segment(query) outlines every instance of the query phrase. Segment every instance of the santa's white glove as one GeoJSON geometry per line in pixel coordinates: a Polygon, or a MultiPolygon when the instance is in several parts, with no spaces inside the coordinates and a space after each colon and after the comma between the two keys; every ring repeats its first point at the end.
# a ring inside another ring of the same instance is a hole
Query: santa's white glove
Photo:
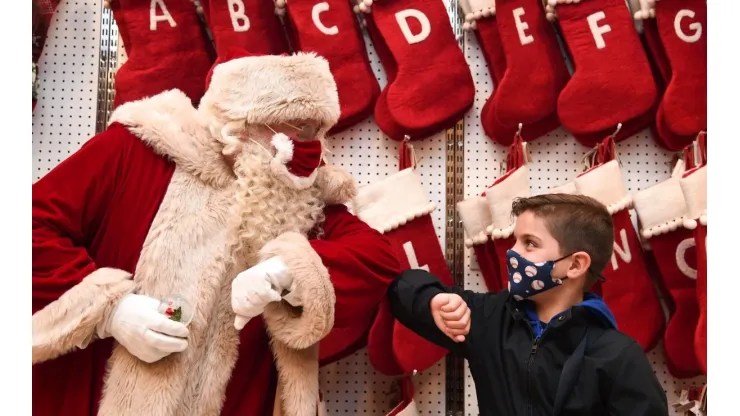
{"type": "Polygon", "coordinates": [[[144,295],[129,294],[120,299],[114,310],[105,321],[98,325],[97,332],[100,338],[113,337],[133,355],[148,363],[153,363],[175,352],[183,352],[189,344],[185,338],[189,336],[189,332],[186,326],[179,322],[171,320],[157,310],[161,301],[144,295]]]}
{"type": "MultiPolygon", "coordinates": [[[[240,273],[232,282],[232,307],[237,316],[235,320],[235,328],[240,331],[251,319],[263,313],[266,306],[271,302],[279,302],[284,291],[293,292],[293,280],[287,267],[280,257],[274,257],[240,273]]],[[[285,299],[290,301],[287,294],[285,299]]]]}

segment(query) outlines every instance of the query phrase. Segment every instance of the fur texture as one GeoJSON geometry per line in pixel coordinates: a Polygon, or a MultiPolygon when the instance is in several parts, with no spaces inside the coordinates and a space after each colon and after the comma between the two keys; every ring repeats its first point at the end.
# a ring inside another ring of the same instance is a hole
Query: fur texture
{"type": "Polygon", "coordinates": [[[357,184],[353,177],[343,168],[335,165],[324,165],[319,168],[315,186],[322,191],[321,198],[328,205],[336,205],[349,203],[357,194],[358,189],[357,184]]]}
{"type": "MultiPolygon", "coordinates": [[[[282,414],[286,416],[315,416],[318,390],[317,342],[330,331],[333,321],[334,293],[326,270],[304,236],[323,221],[323,195],[332,195],[315,186],[299,191],[283,184],[269,171],[270,157],[261,144],[249,140],[230,144],[240,150],[236,153],[228,153],[221,133],[225,124],[213,119],[214,101],[205,106],[211,110],[195,110],[182,92],[172,90],[147,99],[122,105],[112,114],[111,122],[120,122],[161,155],[174,161],[177,166],[169,187],[144,244],[136,271],[136,292],[161,299],[176,292],[191,301],[196,311],[191,325],[188,349],[152,364],[143,363],[118,344],[111,355],[99,415],[218,415],[224,400],[226,387],[237,358],[239,341],[230,300],[232,279],[240,272],[273,254],[280,253],[289,267],[298,288],[311,299],[301,299],[302,312],[277,306],[265,314],[280,377],[282,414]],[[225,153],[234,156],[233,170],[224,157],[225,153]]],[[[251,138],[252,123],[269,122],[273,119],[318,118],[329,128],[338,118],[338,103],[334,114],[331,101],[337,93],[324,59],[303,57],[291,60],[281,69],[253,62],[244,67],[258,72],[246,78],[262,84],[258,88],[226,73],[219,75],[218,66],[212,84],[218,91],[219,82],[234,82],[219,110],[219,117],[236,114],[248,120],[238,137],[251,138]],[[295,91],[273,92],[262,77],[289,78],[295,91]],[[229,102],[238,99],[250,101],[250,97],[257,97],[253,104],[229,102]],[[241,104],[240,109],[224,110],[231,104],[241,104]],[[262,122],[257,115],[261,112],[267,114],[262,122]],[[280,101],[281,94],[292,99],[280,101]]]]}
{"type": "Polygon", "coordinates": [[[298,53],[290,56],[272,56],[246,57],[219,64],[213,70],[210,86],[201,100],[199,111],[209,119],[217,119],[223,124],[236,120],[245,122],[249,125],[270,124],[293,120],[318,120],[322,125],[319,136],[323,136],[339,119],[340,111],[337,87],[326,60],[313,53],[298,53]]]}
{"type": "Polygon", "coordinates": [[[133,291],[134,283],[131,279],[131,274],[122,270],[107,268],[101,268],[90,274],[79,284],[62,295],[57,301],[53,302],[32,316],[32,363],[35,364],[52,359],[78,348],[85,348],[93,338],[97,324],[108,315],[121,297],[133,291]]]}

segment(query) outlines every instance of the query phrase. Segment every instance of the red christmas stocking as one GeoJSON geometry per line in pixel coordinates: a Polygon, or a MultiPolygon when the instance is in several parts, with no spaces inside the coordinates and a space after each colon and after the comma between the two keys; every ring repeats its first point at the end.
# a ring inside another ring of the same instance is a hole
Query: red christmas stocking
{"type": "MultiPolygon", "coordinates": [[[[425,269],[435,275],[446,285],[453,285],[453,279],[449,270],[430,215],[437,205],[430,201],[421,183],[420,177],[411,169],[405,169],[381,181],[361,188],[354,200],[356,216],[389,238],[394,244],[402,269],[425,269]]],[[[380,371],[393,368],[393,363],[384,362],[376,363],[373,357],[387,359],[392,355],[386,350],[390,348],[399,370],[404,374],[411,374],[415,371],[422,371],[434,364],[446,355],[447,351],[423,339],[401,324],[393,319],[389,309],[381,308],[373,325],[368,341],[368,353],[372,364],[380,371]],[[392,344],[387,344],[388,327],[392,325],[392,344]],[[373,334],[382,335],[376,338],[373,334]]]]}
{"type": "Polygon", "coordinates": [[[52,17],[59,3],[59,0],[33,0],[32,5],[33,9],[32,22],[32,69],[33,73],[32,104],[32,111],[34,110],[37,100],[36,82],[38,70],[38,62],[44,47],[52,17]]]}
{"type": "Polygon", "coordinates": [[[621,331],[632,337],[647,351],[652,349],[660,338],[664,323],[664,316],[657,293],[649,277],[637,233],[633,227],[628,210],[631,200],[624,185],[618,162],[613,159],[585,172],[575,179],[577,190],[581,194],[593,197],[608,207],[613,219],[615,239],[613,255],[603,274],[606,280],[601,287],[604,300],[614,314],[621,331]]]}
{"type": "MultiPolygon", "coordinates": [[[[472,6],[468,0],[462,0],[460,4],[466,14],[465,18],[464,31],[475,31],[479,44],[482,46],[483,54],[490,72],[494,85],[498,86],[507,70],[506,58],[497,23],[496,14],[493,0],[479,0],[472,6]]],[[[489,97],[483,107],[480,114],[481,124],[487,136],[500,144],[510,145],[518,129],[517,124],[510,126],[506,126],[500,122],[496,115],[494,101],[496,94],[499,90],[497,86],[489,97]]],[[[560,125],[557,114],[554,112],[543,120],[539,120],[531,124],[524,123],[521,134],[525,141],[535,140],[555,129],[560,125]]]]}
{"type": "Polygon", "coordinates": [[[140,0],[112,0],[111,7],[121,35],[127,55],[127,60],[117,72],[115,79],[116,93],[113,106],[151,96],[170,89],[180,89],[197,105],[205,90],[205,80],[212,64],[207,51],[207,45],[204,38],[194,4],[190,1],[140,0]]]}
{"type": "Polygon", "coordinates": [[[222,56],[235,49],[243,50],[255,55],[278,55],[289,51],[287,41],[273,3],[268,1],[252,0],[209,0],[202,1],[204,14],[215,43],[217,55],[222,56]]]}
{"type": "Polygon", "coordinates": [[[702,372],[697,360],[693,342],[695,329],[699,318],[699,309],[696,297],[696,258],[695,241],[693,236],[697,221],[687,218],[688,211],[679,181],[682,168],[679,167],[678,174],[665,181],[638,192],[633,195],[635,209],[641,224],[642,235],[649,243],[657,263],[663,283],[670,295],[675,309],[669,318],[664,337],[667,366],[673,376],[682,378],[696,376],[702,372]]]}
{"type": "Polygon", "coordinates": [[[650,124],[652,117],[651,113],[657,101],[657,92],[648,61],[632,22],[630,14],[624,0],[591,0],[565,4],[566,0],[550,0],[551,5],[560,1],[556,10],[563,35],[573,59],[575,70],[573,76],[561,93],[558,100],[558,113],[563,126],[572,132],[583,145],[593,146],[620,123],[624,126],[616,139],[620,140],[650,124]]]}
{"type": "Polygon", "coordinates": [[[472,104],[474,99],[474,87],[472,77],[464,57],[455,39],[444,5],[437,0],[401,0],[374,2],[369,1],[361,8],[371,12],[367,16],[374,24],[396,63],[397,70],[393,81],[386,86],[385,102],[392,117],[401,128],[414,131],[430,129],[433,125],[436,130],[444,129],[457,122],[472,104]],[[369,9],[366,4],[373,4],[369,9]]]}
{"type": "Polygon", "coordinates": [[[331,131],[335,133],[345,129],[368,117],[371,113],[376,100],[380,92],[380,88],[370,66],[361,32],[350,4],[345,0],[326,0],[319,2],[308,0],[291,0],[287,5],[287,19],[291,28],[290,32],[294,38],[294,48],[306,52],[315,52],[327,59],[337,84],[341,109],[340,120],[331,131]]]}
{"type": "Polygon", "coordinates": [[[487,189],[486,197],[493,222],[488,231],[492,238],[499,269],[499,277],[503,288],[508,288],[508,272],[506,258],[506,252],[514,246],[515,242],[513,235],[515,222],[511,214],[512,203],[515,198],[530,196],[528,167],[522,163],[518,167],[514,167],[487,189]]]}
{"type": "Polygon", "coordinates": [[[557,41],[554,29],[546,19],[541,0],[496,0],[497,22],[506,56],[507,69],[503,78],[497,86],[494,101],[495,114],[500,122],[506,126],[516,126],[520,123],[528,124],[544,119],[552,114],[556,113],[559,93],[567,83],[569,75],[557,41]]]}
{"type": "Polygon", "coordinates": [[[664,94],[657,114],[657,126],[667,145],[670,150],[678,150],[691,143],[698,133],[707,128],[707,44],[706,37],[707,17],[705,0],[673,0],[656,2],[655,17],[658,31],[672,71],[672,76],[664,94]]]}
{"type": "Polygon", "coordinates": [[[406,377],[401,380],[401,402],[393,408],[386,416],[417,416],[420,414],[414,399],[414,388],[412,378],[406,377]]]}
{"type": "MultiPolygon", "coordinates": [[[[410,129],[400,126],[394,119],[389,110],[387,103],[387,98],[388,88],[384,88],[376,101],[374,109],[374,118],[376,123],[383,133],[392,139],[398,141],[402,141],[407,136],[411,139],[416,140],[420,140],[435,134],[445,127],[443,126],[452,122],[446,120],[439,125],[429,126],[419,129],[410,129]]],[[[392,54],[385,43],[377,27],[372,19],[365,19],[365,15],[360,13],[361,11],[360,6],[355,6],[354,9],[356,13],[360,14],[362,23],[366,28],[377,54],[384,69],[386,77],[386,85],[392,84],[397,74],[397,65],[392,54]]],[[[362,9],[369,11],[368,6],[361,2],[362,9]]]]}
{"type": "Polygon", "coordinates": [[[477,262],[479,270],[485,282],[489,292],[498,293],[504,288],[501,284],[500,270],[496,256],[494,244],[487,233],[487,229],[492,223],[491,217],[485,195],[483,196],[473,196],[457,203],[457,209],[463,224],[467,237],[464,241],[466,248],[473,248],[475,258],[477,262]]]}
{"type": "MultiPolygon", "coordinates": [[[[706,180],[707,170],[705,162],[700,166],[686,172],[680,180],[681,187],[688,209],[687,218],[698,219],[698,225],[694,233],[694,238],[696,243],[697,265],[697,275],[696,294],[699,306],[699,317],[694,336],[693,342],[697,357],[705,375],[707,371],[707,259],[706,246],[707,224],[707,202],[706,180]]],[[[706,162],[705,143],[703,153],[706,162]]]]}

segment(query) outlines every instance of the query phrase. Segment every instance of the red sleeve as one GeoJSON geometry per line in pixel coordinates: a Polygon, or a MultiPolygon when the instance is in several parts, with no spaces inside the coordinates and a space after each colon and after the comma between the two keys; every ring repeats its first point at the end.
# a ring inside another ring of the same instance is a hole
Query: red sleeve
{"type": "Polygon", "coordinates": [[[335,327],[346,327],[374,313],[394,278],[400,274],[400,264],[396,258],[390,242],[386,238],[353,215],[342,205],[326,207],[323,240],[310,240],[311,247],[318,253],[329,272],[336,294],[335,327]]]}
{"type": "Polygon", "coordinates": [[[120,126],[115,126],[92,138],[79,150],[34,184],[32,188],[32,290],[34,311],[53,301],[98,268],[88,252],[88,248],[106,211],[119,179],[121,163],[130,134],[120,126]]]}

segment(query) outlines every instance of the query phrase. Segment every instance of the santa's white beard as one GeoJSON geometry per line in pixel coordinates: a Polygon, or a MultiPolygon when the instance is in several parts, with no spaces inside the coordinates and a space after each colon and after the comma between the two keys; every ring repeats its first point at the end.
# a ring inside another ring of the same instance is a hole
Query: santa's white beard
{"type": "Polygon", "coordinates": [[[234,170],[237,176],[235,201],[231,216],[230,229],[232,233],[232,254],[251,266],[257,262],[259,250],[268,242],[286,232],[295,232],[306,235],[323,221],[323,212],[324,204],[319,197],[321,192],[314,186],[304,190],[296,190],[275,177],[268,166],[272,156],[259,144],[250,141],[245,143],[243,149],[237,157],[234,166],[234,170]]]}

